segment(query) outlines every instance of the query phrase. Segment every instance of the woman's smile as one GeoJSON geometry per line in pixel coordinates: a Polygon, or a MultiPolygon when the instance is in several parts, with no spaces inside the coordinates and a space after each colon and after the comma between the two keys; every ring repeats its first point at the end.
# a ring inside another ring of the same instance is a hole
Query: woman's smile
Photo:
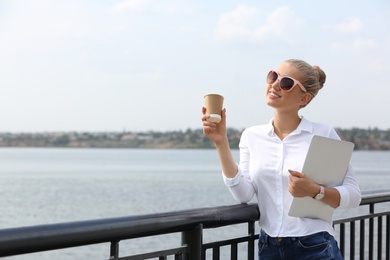
{"type": "Polygon", "coordinates": [[[271,91],[270,93],[269,91],[269,98],[274,99],[282,97],[281,96],[277,94],[276,93],[271,91]]]}

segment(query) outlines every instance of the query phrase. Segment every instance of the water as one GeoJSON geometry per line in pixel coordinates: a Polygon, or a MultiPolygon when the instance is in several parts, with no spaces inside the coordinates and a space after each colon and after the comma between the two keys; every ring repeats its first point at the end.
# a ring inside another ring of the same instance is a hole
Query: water
{"type": "MultiPolygon", "coordinates": [[[[4,228],[114,217],[146,214],[197,208],[236,204],[222,180],[218,157],[215,150],[169,150],[147,149],[66,149],[44,148],[1,148],[0,153],[0,181],[2,189],[0,199],[0,227],[4,228]]],[[[378,152],[358,151],[353,154],[351,163],[357,173],[362,190],[387,188],[390,181],[390,152],[378,152]]],[[[109,243],[93,246],[11,257],[6,259],[73,259],[77,257],[83,259],[108,259],[109,243]]],[[[163,249],[160,237],[155,240],[134,240],[121,242],[121,254],[163,249]]],[[[177,247],[181,237],[175,234],[164,238],[165,245],[177,247]]],[[[223,236],[225,232],[215,233],[211,236],[223,236]]],[[[232,152],[238,162],[238,150],[232,152]]],[[[238,231],[245,235],[246,227],[238,231]]],[[[206,233],[204,240],[210,239],[206,233]]]]}

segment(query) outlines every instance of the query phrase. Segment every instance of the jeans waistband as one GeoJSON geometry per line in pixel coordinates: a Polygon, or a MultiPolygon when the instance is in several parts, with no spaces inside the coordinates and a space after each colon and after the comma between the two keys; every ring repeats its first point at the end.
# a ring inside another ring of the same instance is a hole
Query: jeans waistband
{"type": "Polygon", "coordinates": [[[272,237],[268,235],[265,231],[261,230],[259,239],[264,243],[271,245],[284,245],[293,244],[297,242],[297,241],[301,239],[305,239],[317,236],[319,236],[326,237],[331,235],[327,232],[321,232],[305,236],[297,237],[272,237]]]}

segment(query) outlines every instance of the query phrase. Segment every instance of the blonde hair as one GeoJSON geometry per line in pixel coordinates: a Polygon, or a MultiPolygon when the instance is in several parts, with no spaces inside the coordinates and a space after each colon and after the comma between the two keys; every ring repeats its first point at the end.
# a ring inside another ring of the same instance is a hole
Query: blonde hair
{"type": "Polygon", "coordinates": [[[300,71],[304,80],[301,82],[304,86],[309,94],[311,95],[310,101],[305,105],[301,107],[305,107],[318,93],[320,89],[322,89],[326,80],[326,75],[322,69],[318,66],[315,65],[313,66],[302,60],[296,59],[290,59],[285,61],[285,63],[287,63],[293,66],[300,71]]]}

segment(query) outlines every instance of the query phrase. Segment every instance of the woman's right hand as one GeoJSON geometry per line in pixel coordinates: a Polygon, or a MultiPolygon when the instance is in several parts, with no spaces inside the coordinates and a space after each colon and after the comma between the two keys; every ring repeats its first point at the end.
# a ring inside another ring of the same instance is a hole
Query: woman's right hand
{"type": "Polygon", "coordinates": [[[225,141],[227,141],[226,122],[226,109],[221,110],[221,121],[217,123],[215,123],[207,121],[208,117],[209,119],[209,114],[207,114],[206,108],[202,106],[202,113],[203,115],[201,119],[203,123],[203,131],[204,135],[208,137],[209,139],[217,145],[225,141]]]}

